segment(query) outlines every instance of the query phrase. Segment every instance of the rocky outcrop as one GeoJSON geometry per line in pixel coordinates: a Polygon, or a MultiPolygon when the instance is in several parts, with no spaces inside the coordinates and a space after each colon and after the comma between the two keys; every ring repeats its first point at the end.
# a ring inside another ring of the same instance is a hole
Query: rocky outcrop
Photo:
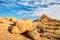
{"type": "MultiPolygon", "coordinates": [[[[59,28],[60,26],[60,20],[57,20],[49,17],[45,14],[44,13],[41,17],[33,21],[33,24],[36,25],[36,29],[41,30],[42,27],[44,30],[44,32],[50,33],[57,34],[59,35],[60,33],[57,32],[60,32],[56,30],[60,30],[59,28]]],[[[56,36],[56,38],[60,38],[58,37],[56,36]]],[[[55,36],[54,34],[53,38],[55,36]]],[[[52,36],[51,34],[50,36],[52,36]]]]}
{"type": "Polygon", "coordinates": [[[16,34],[20,33],[20,31],[17,26],[13,26],[12,30],[11,31],[14,35],[16,32],[16,34]]]}
{"type": "Polygon", "coordinates": [[[12,22],[16,22],[17,21],[16,18],[11,18],[10,21],[12,22]]]}
{"type": "Polygon", "coordinates": [[[53,20],[45,14],[44,13],[41,17],[33,21],[44,21],[53,20]]]}
{"type": "Polygon", "coordinates": [[[10,17],[6,17],[4,18],[8,21],[10,21],[11,18],[10,17]]]}
{"type": "Polygon", "coordinates": [[[30,31],[33,30],[32,21],[31,20],[20,20],[16,22],[16,26],[12,28],[12,33],[14,33],[15,32],[15,33],[17,32],[17,33],[22,33],[27,31],[30,31]],[[16,30],[17,30],[17,31],[16,30]],[[16,31],[16,32],[15,31],[16,31]]]}
{"type": "Polygon", "coordinates": [[[28,34],[32,39],[37,40],[39,39],[40,35],[37,30],[36,28],[35,30],[33,30],[29,32],[28,33],[28,34]]]}
{"type": "Polygon", "coordinates": [[[49,17],[45,14],[44,13],[41,17],[33,21],[33,24],[34,22],[36,26],[38,26],[48,28],[53,28],[57,25],[55,24],[58,24],[57,27],[60,23],[60,21],[49,17]]]}
{"type": "Polygon", "coordinates": [[[52,18],[49,17],[45,14],[44,13],[41,17],[41,19],[45,19],[50,20],[52,18]]]}
{"type": "Polygon", "coordinates": [[[10,17],[2,18],[2,17],[0,17],[0,40],[29,40],[30,38],[31,40],[33,39],[33,40],[47,40],[48,38],[50,38],[49,40],[51,39],[51,37],[49,37],[53,35],[52,39],[55,36],[58,36],[56,38],[60,38],[60,33],[59,32],[60,31],[60,21],[59,20],[52,19],[49,17],[46,14],[42,15],[43,16],[32,22],[30,19],[22,19],[22,20],[17,20],[15,18],[10,18],[10,17]],[[20,35],[24,36],[23,38],[20,35]],[[53,34],[51,35],[51,33],[53,34]],[[27,35],[25,36],[25,35],[27,35]],[[28,36],[26,37],[26,36],[28,36]],[[26,38],[28,38],[26,39],[26,38]],[[59,29],[58,29],[59,28],[59,29]],[[23,35],[22,34],[23,34],[23,35]],[[25,37],[25,38],[24,38],[25,37]],[[31,38],[32,38],[32,39],[31,38]]]}
{"type": "Polygon", "coordinates": [[[8,21],[5,19],[1,17],[0,18],[0,23],[7,24],[14,24],[12,22],[8,21]]]}

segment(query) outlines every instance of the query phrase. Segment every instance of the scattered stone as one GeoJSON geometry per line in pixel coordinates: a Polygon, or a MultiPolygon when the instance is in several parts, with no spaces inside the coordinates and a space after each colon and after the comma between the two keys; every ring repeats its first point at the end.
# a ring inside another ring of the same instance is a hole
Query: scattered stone
{"type": "MultiPolygon", "coordinates": [[[[55,40],[55,39],[53,39],[53,36],[54,38],[60,38],[60,29],[59,30],[55,30],[54,27],[56,26],[57,28],[60,27],[59,23],[60,24],[60,21],[55,19],[51,19],[51,18],[49,18],[47,15],[44,14],[42,17],[37,19],[37,20],[34,21],[33,22],[30,20],[29,19],[22,19],[22,20],[19,20],[17,21],[15,18],[9,18],[10,17],[2,18],[2,17],[0,17],[0,40],[20,40],[21,39],[21,40],[24,39],[24,40],[28,40],[28,39],[21,38],[20,34],[22,34],[26,32],[26,34],[29,37],[35,40],[51,40],[50,37],[52,38],[52,40],[55,40]],[[43,27],[43,29],[46,29],[46,30],[41,30],[41,27],[43,27]],[[43,37],[48,37],[48,39],[43,37]],[[37,31],[40,30],[41,32],[37,31]],[[57,23],[58,25],[56,25],[57,23]],[[11,26],[10,28],[9,26],[11,26]],[[40,34],[43,33],[43,34],[40,34]],[[42,36],[39,36],[42,35],[42,36]],[[9,31],[9,30],[11,30],[9,31]],[[10,32],[12,32],[10,33],[10,32]],[[53,33],[53,32],[55,32],[53,33]],[[47,36],[47,35],[49,35],[47,36]],[[32,24],[33,23],[33,24],[32,24]],[[12,28],[12,29],[11,28],[12,28]],[[39,33],[38,32],[39,32],[39,33]],[[12,33],[12,34],[11,34],[12,33]]],[[[23,35],[22,36],[24,36],[26,38],[26,36],[23,35]]]]}
{"type": "Polygon", "coordinates": [[[10,17],[6,17],[4,18],[8,21],[10,21],[11,18],[10,17]]]}
{"type": "Polygon", "coordinates": [[[1,17],[0,18],[0,23],[6,24],[10,24],[12,22],[5,20],[7,19],[5,19],[1,17]]]}
{"type": "Polygon", "coordinates": [[[32,39],[37,40],[39,39],[40,35],[37,31],[36,28],[35,30],[28,32],[28,34],[32,39]]]}
{"type": "Polygon", "coordinates": [[[53,33],[55,31],[53,30],[47,30],[47,32],[53,33]]]}
{"type": "Polygon", "coordinates": [[[16,18],[11,18],[10,21],[12,22],[16,22],[17,21],[16,18]]]}

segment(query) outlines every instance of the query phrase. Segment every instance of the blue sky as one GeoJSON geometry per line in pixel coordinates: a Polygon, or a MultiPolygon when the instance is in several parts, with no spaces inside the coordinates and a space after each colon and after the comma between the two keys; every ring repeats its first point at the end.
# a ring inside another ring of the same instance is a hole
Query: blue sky
{"type": "Polygon", "coordinates": [[[40,16],[44,14],[44,13],[48,15],[48,16],[52,18],[59,19],[60,21],[60,0],[0,0],[0,16],[4,17],[9,16],[10,17],[14,17],[18,19],[26,18],[34,20],[40,17],[42,17],[40,16]]]}

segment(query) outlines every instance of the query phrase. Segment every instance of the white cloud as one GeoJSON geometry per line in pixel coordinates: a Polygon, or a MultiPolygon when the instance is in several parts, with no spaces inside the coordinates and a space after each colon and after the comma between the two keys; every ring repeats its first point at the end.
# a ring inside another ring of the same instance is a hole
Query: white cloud
{"type": "Polygon", "coordinates": [[[60,18],[60,5],[55,5],[53,6],[49,7],[51,8],[44,9],[44,13],[46,13],[49,17],[53,18],[58,19],[60,18]]]}
{"type": "Polygon", "coordinates": [[[47,3],[56,2],[56,0],[47,0],[47,3]]]}
{"type": "Polygon", "coordinates": [[[39,5],[39,2],[37,1],[35,1],[35,5],[39,5]]]}
{"type": "Polygon", "coordinates": [[[37,16],[41,17],[41,15],[45,13],[46,14],[50,17],[52,18],[59,19],[60,17],[60,5],[54,5],[47,8],[44,8],[43,10],[43,8],[35,11],[30,15],[32,16],[35,17],[33,16],[37,16]]]}
{"type": "Polygon", "coordinates": [[[55,1],[58,3],[60,3],[60,0],[55,1]]]}
{"type": "MultiPolygon", "coordinates": [[[[33,8],[26,8],[28,9],[35,10],[33,11],[22,10],[20,11],[21,10],[15,11],[17,10],[10,11],[12,12],[16,12],[16,14],[20,14],[19,15],[27,13],[31,13],[30,16],[40,16],[44,13],[45,13],[49,16],[53,18],[55,18],[59,19],[60,17],[59,13],[60,15],[60,5],[56,5],[56,4],[51,6],[51,5],[48,4],[52,2],[56,3],[60,3],[60,0],[41,0],[41,2],[38,2],[38,0],[19,0],[21,1],[14,0],[7,0],[9,1],[5,0],[0,0],[6,2],[8,4],[2,3],[1,4],[2,6],[1,5],[0,7],[4,6],[5,7],[10,8],[14,7],[12,8],[16,7],[14,8],[19,8],[20,7],[19,5],[21,5],[23,5],[25,8],[25,6],[29,6],[33,8]],[[50,7],[44,8],[42,6],[42,8],[39,6],[45,4],[49,6],[50,7]],[[29,3],[29,2],[33,2],[34,3],[29,3]],[[20,2],[22,1],[26,1],[24,2],[20,2]],[[9,4],[10,1],[11,4],[9,4]],[[18,5],[16,5],[18,4],[20,4],[18,5]],[[35,7],[36,7],[36,8],[35,9],[35,7]]],[[[0,8],[0,10],[1,10],[1,9],[0,8]]]]}
{"type": "Polygon", "coordinates": [[[16,8],[20,7],[14,3],[10,3],[12,4],[8,4],[8,6],[13,7],[18,7],[16,8]]]}
{"type": "Polygon", "coordinates": [[[23,11],[16,13],[20,15],[23,14],[23,11]]]}
{"type": "Polygon", "coordinates": [[[23,14],[27,14],[32,13],[32,11],[28,11],[20,10],[21,11],[16,11],[16,14],[20,15],[23,14]]]}
{"type": "Polygon", "coordinates": [[[32,16],[41,16],[43,14],[43,10],[41,9],[34,11],[33,12],[31,15],[32,16]]]}
{"type": "MultiPolygon", "coordinates": [[[[5,0],[0,0],[4,2],[5,2],[5,3],[0,4],[2,5],[9,8],[10,7],[15,7],[19,8],[21,6],[18,6],[21,5],[26,6],[28,6],[32,7],[33,10],[37,10],[36,9],[35,7],[37,7],[39,10],[40,7],[40,5],[46,4],[47,5],[52,2],[56,2],[59,3],[60,1],[60,0],[41,0],[39,3],[39,0],[18,0],[20,1],[14,0],[7,0],[9,1],[5,0]],[[31,2],[33,3],[28,3],[31,2]],[[7,3],[8,4],[4,4],[6,3],[7,3]],[[34,7],[35,9],[33,9],[34,7]],[[23,3],[23,1],[24,1],[24,2],[23,3]],[[17,4],[18,4],[20,4],[18,5],[17,4]],[[39,7],[39,8],[38,8],[38,7],[39,7]]],[[[42,6],[42,8],[43,8],[43,7],[42,6]]],[[[30,7],[30,9],[31,9],[31,8],[30,7]]]]}
{"type": "Polygon", "coordinates": [[[22,2],[24,3],[20,2],[18,2],[16,3],[21,4],[27,6],[29,5],[28,2],[22,2]]]}
{"type": "Polygon", "coordinates": [[[22,13],[26,11],[24,11],[18,11],[15,13],[19,15],[24,14],[22,13]]]}
{"type": "Polygon", "coordinates": [[[10,8],[8,5],[8,4],[3,3],[2,2],[1,7],[5,7],[10,8]]]}

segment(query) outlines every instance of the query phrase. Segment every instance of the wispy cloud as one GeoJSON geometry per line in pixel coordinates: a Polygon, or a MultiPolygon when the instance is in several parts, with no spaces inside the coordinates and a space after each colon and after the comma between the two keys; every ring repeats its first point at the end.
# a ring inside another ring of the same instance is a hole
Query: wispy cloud
{"type": "Polygon", "coordinates": [[[41,16],[43,12],[43,9],[38,9],[40,10],[32,11],[34,12],[30,15],[33,16],[41,16]]]}
{"type": "Polygon", "coordinates": [[[29,11],[19,10],[21,11],[16,11],[16,14],[20,15],[25,14],[29,14],[27,16],[33,12],[34,11],[29,11]]]}
{"type": "Polygon", "coordinates": [[[49,6],[50,5],[60,3],[60,0],[56,1],[58,0],[8,0],[10,1],[4,0],[0,0],[0,5],[12,8],[13,7],[17,8],[15,7],[20,8],[22,4],[24,6],[26,6],[24,7],[30,6],[30,9],[33,10],[31,8],[34,8],[35,9],[39,7],[39,8],[43,7],[41,8],[45,8],[49,6]]]}
{"type": "Polygon", "coordinates": [[[0,0],[0,11],[1,9],[3,13],[3,11],[14,13],[21,16],[23,19],[26,15],[26,18],[30,18],[35,19],[33,18],[39,17],[44,13],[48,14],[48,15],[52,17],[59,18],[60,16],[58,16],[60,12],[60,0],[0,0]],[[57,15],[54,15],[55,14],[57,15]],[[51,15],[52,15],[53,16],[51,16],[51,15]]]}
{"type": "Polygon", "coordinates": [[[49,17],[53,18],[58,19],[60,18],[60,5],[55,5],[53,6],[52,6],[49,8],[43,10],[45,14],[46,13],[49,17]]]}

